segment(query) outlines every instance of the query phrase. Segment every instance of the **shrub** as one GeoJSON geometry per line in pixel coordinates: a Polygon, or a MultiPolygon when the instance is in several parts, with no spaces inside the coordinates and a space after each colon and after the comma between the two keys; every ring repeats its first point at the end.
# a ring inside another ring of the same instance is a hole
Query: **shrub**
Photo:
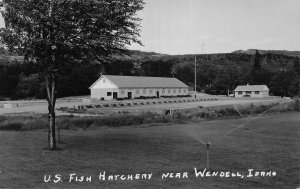
{"type": "Polygon", "coordinates": [[[0,95],[0,101],[5,101],[5,98],[4,97],[0,95]]]}
{"type": "Polygon", "coordinates": [[[134,125],[138,125],[146,123],[163,123],[167,122],[163,115],[156,114],[152,113],[144,113],[136,115],[132,114],[120,115],[111,116],[99,117],[84,117],[74,118],[65,116],[61,116],[58,120],[57,118],[57,124],[59,128],[64,129],[76,129],[80,128],[85,129],[99,127],[105,126],[112,127],[117,127],[134,125]]]}
{"type": "Polygon", "coordinates": [[[40,118],[34,119],[36,118],[30,118],[32,119],[28,120],[22,125],[21,130],[31,130],[42,129],[46,129],[48,127],[48,123],[47,120],[40,118]]]}
{"type": "Polygon", "coordinates": [[[4,116],[0,116],[0,123],[6,120],[8,119],[4,116]]]}
{"type": "Polygon", "coordinates": [[[135,99],[154,99],[159,97],[156,96],[138,96],[140,97],[135,97],[135,99]]]}
{"type": "Polygon", "coordinates": [[[18,131],[22,128],[23,124],[22,122],[18,121],[11,120],[7,120],[3,122],[0,125],[0,130],[16,131],[18,131]]]}
{"type": "Polygon", "coordinates": [[[298,97],[296,100],[295,98],[294,106],[294,110],[298,112],[299,112],[300,108],[300,101],[298,97]]]}
{"type": "MultiPolygon", "coordinates": [[[[170,111],[171,115],[166,115],[155,113],[150,112],[138,114],[126,114],[109,116],[85,117],[63,116],[58,116],[56,119],[56,125],[61,129],[86,129],[105,126],[110,127],[118,127],[134,125],[139,125],[147,123],[160,123],[175,122],[187,120],[200,120],[207,119],[205,120],[218,119],[224,117],[235,117],[239,116],[238,111],[243,115],[260,114],[266,112],[288,111],[299,110],[299,100],[284,104],[280,104],[280,106],[274,106],[279,104],[264,105],[258,106],[252,106],[242,107],[237,110],[232,107],[222,107],[210,112],[208,108],[183,110],[177,111],[170,111]]],[[[47,114],[42,116],[36,116],[32,117],[18,116],[13,117],[5,116],[0,116],[0,130],[18,131],[38,129],[44,129],[48,127],[47,114]]]]}
{"type": "Polygon", "coordinates": [[[24,116],[10,117],[0,116],[0,130],[7,130],[22,131],[29,130],[42,129],[47,128],[48,125],[47,120],[45,117],[22,117],[24,116]]]}

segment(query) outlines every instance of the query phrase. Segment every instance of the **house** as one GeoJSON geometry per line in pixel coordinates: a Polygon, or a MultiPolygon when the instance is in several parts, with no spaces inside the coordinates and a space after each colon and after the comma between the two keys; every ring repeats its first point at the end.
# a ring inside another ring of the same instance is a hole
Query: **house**
{"type": "Polygon", "coordinates": [[[94,99],[110,100],[120,98],[128,98],[130,99],[143,96],[146,97],[174,96],[183,95],[188,95],[188,86],[179,80],[175,78],[155,77],[128,76],[103,75],[88,88],[91,90],[91,98],[94,99]]]}
{"type": "Polygon", "coordinates": [[[234,91],[235,97],[268,97],[269,95],[269,88],[265,85],[250,85],[246,84],[248,85],[241,85],[237,86],[235,90],[234,91]]]}

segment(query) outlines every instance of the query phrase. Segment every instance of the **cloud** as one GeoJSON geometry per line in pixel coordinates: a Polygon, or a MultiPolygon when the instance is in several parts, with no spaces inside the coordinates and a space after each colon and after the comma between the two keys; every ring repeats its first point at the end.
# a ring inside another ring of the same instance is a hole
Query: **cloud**
{"type": "Polygon", "coordinates": [[[198,36],[195,38],[200,41],[206,40],[212,37],[213,36],[209,34],[206,34],[198,36]]]}
{"type": "Polygon", "coordinates": [[[227,37],[223,38],[222,37],[220,38],[216,38],[215,41],[219,43],[227,43],[232,41],[232,39],[228,37],[226,38],[227,37]]]}
{"type": "Polygon", "coordinates": [[[271,38],[266,38],[266,39],[255,41],[254,42],[255,44],[260,45],[268,44],[277,42],[281,41],[279,39],[271,38]]]}

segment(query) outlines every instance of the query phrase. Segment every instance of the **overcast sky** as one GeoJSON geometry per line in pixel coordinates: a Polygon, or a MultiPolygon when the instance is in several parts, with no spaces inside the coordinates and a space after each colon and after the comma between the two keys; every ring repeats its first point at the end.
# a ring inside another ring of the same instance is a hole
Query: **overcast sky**
{"type": "Polygon", "coordinates": [[[138,14],[143,20],[141,24],[142,28],[141,39],[145,47],[133,45],[129,48],[147,51],[151,51],[169,54],[181,54],[202,53],[202,48],[201,44],[204,43],[204,53],[218,53],[229,52],[240,49],[248,49],[252,48],[274,50],[300,50],[300,0],[145,0],[144,10],[138,14]]]}
{"type": "MultiPolygon", "coordinates": [[[[144,45],[143,47],[135,44],[129,48],[145,51],[151,51],[169,54],[183,54],[202,53],[202,42],[204,53],[218,53],[229,52],[240,49],[248,49],[252,48],[274,50],[300,50],[300,0],[145,0],[145,5],[143,11],[139,12],[138,16],[143,19],[141,26],[141,39],[144,45]]],[[[0,22],[0,27],[4,26],[3,20],[1,15],[0,22]]]]}

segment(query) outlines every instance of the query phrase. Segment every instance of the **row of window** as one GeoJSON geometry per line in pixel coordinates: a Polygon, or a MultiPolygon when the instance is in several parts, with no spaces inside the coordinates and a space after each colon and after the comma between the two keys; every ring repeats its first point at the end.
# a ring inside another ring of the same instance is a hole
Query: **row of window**
{"type": "MultiPolygon", "coordinates": [[[[164,89],[160,92],[162,92],[162,94],[168,93],[172,93],[170,92],[173,91],[173,93],[177,93],[175,92],[181,93],[181,92],[185,93],[187,92],[186,89],[170,89],[166,90],[164,89]]],[[[141,89],[136,89],[135,92],[135,94],[147,94],[147,90],[145,89],[143,89],[139,90],[141,89]]],[[[154,92],[154,90],[153,89],[149,89],[149,94],[153,94],[154,92]]],[[[125,90],[120,90],[121,96],[123,93],[123,95],[125,94],[125,90]]]]}
{"type": "MultiPolygon", "coordinates": [[[[251,94],[253,92],[251,91],[246,91],[246,94],[251,94]]],[[[242,91],[238,91],[238,94],[241,95],[244,93],[242,91]]],[[[254,91],[254,94],[258,95],[259,93],[259,91],[254,91]]]]}

